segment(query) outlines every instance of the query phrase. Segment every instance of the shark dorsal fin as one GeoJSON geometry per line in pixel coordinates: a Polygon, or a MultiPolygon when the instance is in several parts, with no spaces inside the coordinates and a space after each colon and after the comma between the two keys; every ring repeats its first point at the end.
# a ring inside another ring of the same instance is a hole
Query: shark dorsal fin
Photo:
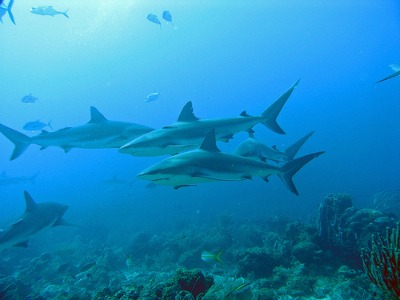
{"type": "Polygon", "coordinates": [[[177,121],[180,122],[190,122],[198,120],[198,118],[194,115],[193,110],[192,102],[190,101],[186,103],[181,112],[179,116],[177,121]]]}
{"type": "Polygon", "coordinates": [[[241,112],[240,116],[243,117],[250,117],[249,113],[248,115],[246,111],[242,111],[244,112],[241,112]]]}
{"type": "Polygon", "coordinates": [[[26,208],[25,212],[27,212],[31,211],[36,208],[36,204],[37,205],[31,196],[27,191],[24,191],[24,195],[26,204],[26,208]]]}
{"type": "Polygon", "coordinates": [[[104,117],[104,115],[99,112],[98,109],[93,106],[90,107],[91,118],[89,122],[90,123],[98,123],[103,122],[108,120],[104,117]]]}
{"type": "Polygon", "coordinates": [[[220,150],[216,145],[215,130],[213,129],[207,134],[201,146],[200,147],[201,150],[212,152],[220,152],[220,150]]]}

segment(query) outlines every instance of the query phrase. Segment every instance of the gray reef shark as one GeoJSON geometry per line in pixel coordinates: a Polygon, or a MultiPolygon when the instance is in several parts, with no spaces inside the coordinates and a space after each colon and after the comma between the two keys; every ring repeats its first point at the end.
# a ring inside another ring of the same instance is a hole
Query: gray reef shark
{"type": "Polygon", "coordinates": [[[400,75],[400,65],[395,64],[391,64],[391,65],[388,66],[393,70],[391,71],[395,72],[390,75],[374,83],[379,83],[398,76],[400,75]]]}
{"type": "Polygon", "coordinates": [[[26,210],[20,217],[18,220],[0,232],[0,252],[5,249],[16,246],[23,247],[27,247],[29,240],[36,234],[44,229],[56,226],[66,225],[70,225],[62,218],[69,206],[52,202],[42,203],[36,203],[26,190],[24,194],[26,205],[26,210]]]}
{"type": "Polygon", "coordinates": [[[266,145],[255,139],[253,134],[251,133],[249,138],[240,143],[234,152],[237,155],[252,158],[258,159],[265,162],[265,161],[270,160],[278,163],[281,162],[287,162],[293,159],[302,146],[307,140],[314,132],[310,132],[310,133],[300,139],[290,146],[283,152],[277,149],[276,146],[270,147],[266,145]]]}
{"type": "Polygon", "coordinates": [[[28,182],[34,184],[35,184],[35,181],[38,174],[38,172],[35,174],[29,177],[24,176],[14,177],[10,177],[4,172],[3,171],[1,175],[0,173],[0,186],[11,185],[15,184],[19,184],[28,182]]]}
{"type": "Polygon", "coordinates": [[[325,152],[319,152],[307,155],[293,160],[280,167],[271,165],[261,161],[233,154],[225,153],[220,152],[216,145],[215,134],[213,130],[208,133],[199,149],[175,155],[151,166],[137,175],[139,179],[149,180],[156,184],[172,186],[176,189],[181,187],[194,185],[205,182],[234,181],[238,181],[250,179],[255,176],[260,177],[267,181],[269,176],[274,174],[278,175],[291,192],[297,195],[299,194],[291,178],[306,164],[313,159],[325,152]]]}
{"type": "Polygon", "coordinates": [[[14,0],[10,0],[8,4],[8,6],[4,6],[6,5],[2,1],[0,5],[0,20],[3,24],[2,18],[7,12],[10,18],[10,19],[14,25],[16,25],[14,17],[11,10],[14,2],[14,0]]]}
{"type": "Polygon", "coordinates": [[[217,140],[227,142],[237,133],[243,131],[252,132],[252,127],[259,123],[261,123],[273,131],[280,134],[285,133],[277,123],[276,120],[281,110],[298,83],[298,81],[293,85],[273,103],[259,116],[249,116],[246,112],[242,112],[238,117],[215,119],[199,119],[194,115],[193,110],[192,103],[188,102],[182,110],[176,122],[172,124],[145,134],[131,141],[120,148],[120,152],[138,156],[150,156],[165,155],[169,154],[174,155],[183,151],[199,147],[207,133],[214,129],[217,140]]]}
{"type": "Polygon", "coordinates": [[[74,148],[92,149],[111,148],[118,148],[135,138],[141,135],[154,130],[149,127],[133,123],[113,121],[107,119],[94,107],[90,107],[91,117],[89,122],[83,125],[72,127],[67,127],[53,132],[43,131],[38,135],[30,137],[0,123],[0,132],[14,143],[15,147],[10,160],[17,158],[25,151],[30,144],[35,144],[40,145],[42,149],[52,146],[61,147],[66,153],[74,148]]]}

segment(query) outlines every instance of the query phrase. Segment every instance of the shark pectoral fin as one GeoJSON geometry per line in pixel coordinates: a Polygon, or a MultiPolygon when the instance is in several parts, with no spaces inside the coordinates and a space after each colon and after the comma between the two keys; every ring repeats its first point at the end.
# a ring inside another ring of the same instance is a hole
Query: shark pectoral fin
{"type": "Polygon", "coordinates": [[[182,188],[182,187],[186,187],[197,186],[195,185],[177,185],[172,188],[176,189],[174,190],[182,188]]]}
{"type": "Polygon", "coordinates": [[[40,150],[44,150],[48,147],[46,146],[42,146],[41,145],[40,150]]]}
{"type": "Polygon", "coordinates": [[[27,248],[28,246],[28,240],[25,241],[14,245],[14,247],[20,247],[27,248]]]}
{"type": "Polygon", "coordinates": [[[17,225],[25,223],[24,222],[24,220],[22,219],[20,219],[16,221],[9,226],[10,228],[13,227],[17,226],[17,225]]]}
{"type": "Polygon", "coordinates": [[[233,135],[231,134],[229,135],[227,135],[222,137],[217,140],[221,141],[226,142],[226,143],[230,141],[229,140],[233,139],[233,135]]]}
{"type": "Polygon", "coordinates": [[[252,180],[252,176],[248,175],[246,175],[241,177],[243,178],[241,179],[246,180],[252,180]]]}
{"type": "Polygon", "coordinates": [[[65,151],[63,152],[67,153],[73,149],[73,147],[67,146],[61,146],[61,148],[65,151]]]}
{"type": "Polygon", "coordinates": [[[81,227],[77,225],[69,222],[62,218],[60,219],[59,219],[54,223],[52,227],[61,226],[66,226],[79,227],[81,227]]]}
{"type": "Polygon", "coordinates": [[[161,128],[164,129],[170,129],[177,128],[177,126],[172,125],[168,125],[161,128]]]}
{"type": "Polygon", "coordinates": [[[269,182],[269,176],[263,176],[265,177],[261,177],[265,182],[269,182]]]}

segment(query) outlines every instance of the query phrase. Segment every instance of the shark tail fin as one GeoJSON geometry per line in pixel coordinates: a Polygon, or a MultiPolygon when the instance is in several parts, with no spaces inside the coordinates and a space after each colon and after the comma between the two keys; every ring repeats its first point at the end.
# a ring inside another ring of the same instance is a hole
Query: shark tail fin
{"type": "Polygon", "coordinates": [[[312,154],[306,155],[299,158],[293,160],[287,163],[283,166],[281,168],[282,173],[278,174],[281,179],[291,192],[295,194],[295,195],[299,195],[297,189],[294,184],[293,180],[293,176],[305,165],[312,160],[317,157],[326,152],[322,151],[321,152],[317,152],[312,154]]]}
{"type": "Polygon", "coordinates": [[[39,173],[38,171],[37,173],[36,173],[30,177],[29,176],[29,181],[33,184],[35,185],[36,183],[36,179],[39,173]]]}
{"type": "Polygon", "coordinates": [[[69,18],[68,13],[67,15],[68,10],[64,11],[66,12],[60,12],[67,18],[69,18]]]}
{"type": "Polygon", "coordinates": [[[280,112],[290,96],[298,84],[299,80],[295,83],[283,94],[272,104],[262,113],[262,117],[264,117],[264,120],[262,122],[266,127],[277,133],[282,134],[286,134],[283,130],[279,125],[276,120],[280,112]]]}
{"type": "Polygon", "coordinates": [[[28,147],[31,143],[30,138],[24,134],[21,133],[2,124],[0,124],[0,132],[13,143],[14,143],[15,147],[13,152],[9,160],[13,160],[19,157],[28,147]]]}
{"type": "Polygon", "coordinates": [[[300,139],[296,142],[287,148],[284,153],[287,160],[288,161],[293,160],[295,156],[300,149],[303,145],[308,139],[309,137],[313,135],[314,131],[313,131],[308,134],[300,139]]]}
{"type": "Polygon", "coordinates": [[[9,5],[8,3],[7,11],[11,20],[14,25],[16,25],[16,23],[13,15],[11,10],[14,2],[14,0],[10,0],[9,5]]]}

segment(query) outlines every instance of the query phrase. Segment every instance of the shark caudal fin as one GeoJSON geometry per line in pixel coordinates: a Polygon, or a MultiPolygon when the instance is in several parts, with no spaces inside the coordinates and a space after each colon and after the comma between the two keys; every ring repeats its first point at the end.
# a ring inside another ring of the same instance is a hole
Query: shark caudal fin
{"type": "Polygon", "coordinates": [[[16,23],[13,15],[11,10],[14,2],[14,0],[10,0],[9,5],[8,3],[7,11],[10,18],[10,19],[15,26],[16,24],[16,23]]]}
{"type": "Polygon", "coordinates": [[[65,11],[60,13],[62,14],[67,18],[69,18],[68,13],[67,15],[68,10],[65,11]]]}
{"type": "Polygon", "coordinates": [[[291,192],[295,194],[295,195],[299,195],[297,189],[294,184],[292,177],[306,164],[315,158],[326,152],[322,151],[321,152],[317,152],[312,154],[306,155],[299,158],[293,160],[287,163],[283,166],[281,168],[282,173],[278,175],[291,192]]]}
{"type": "Polygon", "coordinates": [[[36,173],[30,177],[28,178],[31,183],[35,185],[36,183],[36,179],[39,173],[38,171],[37,173],[36,173]]]}
{"type": "Polygon", "coordinates": [[[9,160],[13,160],[19,157],[28,147],[31,143],[30,141],[30,137],[26,136],[26,135],[21,133],[2,124],[0,124],[0,132],[13,143],[14,143],[15,147],[13,152],[9,160]]]}
{"type": "Polygon", "coordinates": [[[272,104],[262,113],[262,117],[266,118],[265,119],[262,123],[267,127],[273,131],[280,134],[286,134],[283,130],[278,124],[276,120],[280,112],[290,96],[298,84],[299,80],[295,83],[283,94],[272,104]]]}
{"type": "Polygon", "coordinates": [[[296,142],[287,148],[284,152],[287,161],[293,160],[295,156],[300,149],[303,145],[308,139],[310,137],[313,135],[314,131],[313,131],[308,134],[300,139],[296,142]]]}

